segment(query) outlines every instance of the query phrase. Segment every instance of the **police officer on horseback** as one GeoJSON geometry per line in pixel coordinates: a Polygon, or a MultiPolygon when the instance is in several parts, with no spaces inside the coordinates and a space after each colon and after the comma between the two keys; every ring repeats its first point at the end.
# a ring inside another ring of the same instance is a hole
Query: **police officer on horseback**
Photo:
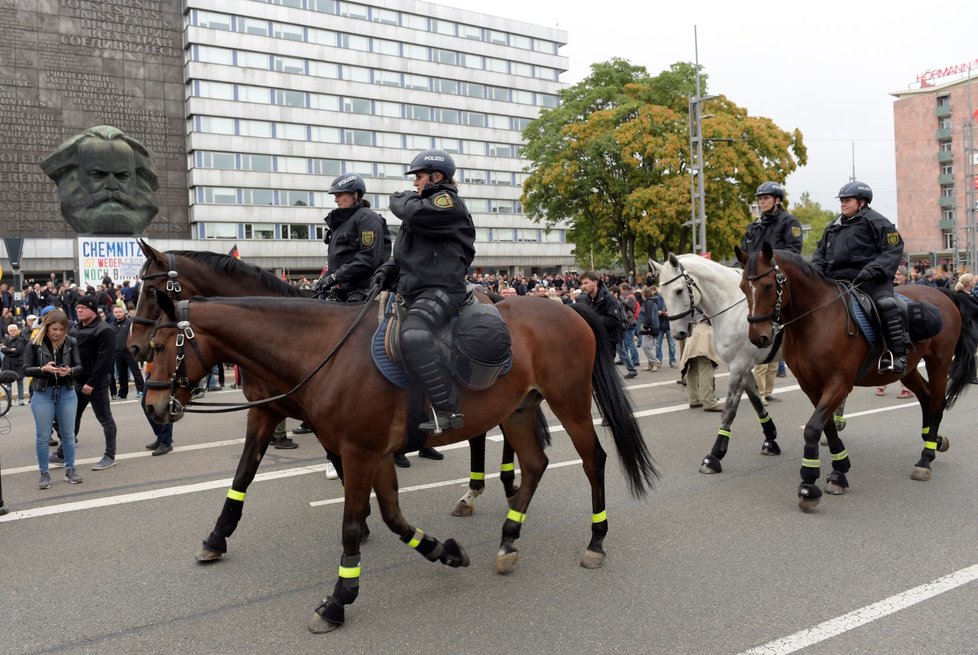
{"type": "Polygon", "coordinates": [[[797,254],[801,254],[802,244],[802,230],[800,222],[782,206],[785,200],[785,188],[777,182],[767,181],[758,187],[755,194],[760,212],[760,217],[749,225],[741,243],[741,250],[748,254],[760,250],[762,243],[766,241],[776,250],[787,250],[797,254]]]}
{"type": "Polygon", "coordinates": [[[393,257],[375,273],[374,282],[382,288],[395,288],[409,308],[400,333],[401,352],[406,369],[424,389],[432,406],[433,418],[419,426],[419,430],[435,433],[464,426],[464,418],[458,408],[458,392],[450,367],[449,352],[435,334],[461,306],[465,300],[466,274],[474,258],[475,227],[468,210],[458,195],[454,176],[456,168],[451,156],[442,150],[425,150],[413,159],[406,174],[415,176],[413,184],[416,191],[397,192],[391,195],[390,210],[403,221],[394,246],[393,257]]]}
{"type": "Polygon", "coordinates": [[[894,297],[893,280],[902,258],[904,243],[895,226],[886,218],[869,207],[873,197],[872,189],[863,182],[853,181],[843,185],[838,194],[841,207],[841,215],[827,227],[812,259],[812,266],[826,277],[849,280],[874,299],[880,314],[882,327],[889,350],[880,361],[880,372],[905,373],[910,342],[907,334],[903,309],[894,297]]]}
{"type": "Polygon", "coordinates": [[[347,302],[363,302],[367,297],[371,276],[391,255],[391,239],[385,219],[370,208],[370,202],[363,197],[367,189],[364,180],[358,174],[346,174],[334,179],[328,191],[334,197],[337,207],[324,218],[327,228],[324,240],[328,247],[328,273],[316,281],[315,289],[321,293],[329,292],[331,299],[347,302]]]}

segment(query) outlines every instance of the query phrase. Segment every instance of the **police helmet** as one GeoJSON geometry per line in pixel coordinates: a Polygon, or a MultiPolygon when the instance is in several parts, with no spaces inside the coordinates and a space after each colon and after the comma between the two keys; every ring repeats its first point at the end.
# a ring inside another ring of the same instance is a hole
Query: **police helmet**
{"type": "Polygon", "coordinates": [[[446,151],[435,149],[431,149],[422,152],[414,157],[406,174],[410,175],[422,172],[430,174],[436,171],[442,173],[446,179],[452,179],[456,171],[456,167],[453,159],[446,151]]]}
{"type": "Polygon", "coordinates": [[[780,199],[783,202],[785,198],[785,191],[784,186],[776,182],[768,181],[761,184],[756,190],[755,197],[766,195],[770,195],[780,199]]]}
{"type": "Polygon", "coordinates": [[[865,183],[858,181],[852,181],[843,185],[838,193],[837,198],[853,198],[865,200],[867,204],[871,203],[873,198],[873,193],[871,188],[865,183]]]}
{"type": "Polygon", "coordinates": [[[366,186],[364,181],[360,175],[353,173],[342,175],[334,179],[328,191],[329,194],[348,193],[358,193],[362,195],[366,193],[366,186]]]}

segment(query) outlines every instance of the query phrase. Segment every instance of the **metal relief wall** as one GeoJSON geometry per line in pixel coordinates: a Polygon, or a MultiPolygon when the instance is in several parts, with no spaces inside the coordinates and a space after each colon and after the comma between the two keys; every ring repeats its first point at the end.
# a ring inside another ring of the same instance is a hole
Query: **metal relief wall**
{"type": "Polygon", "coordinates": [[[159,174],[160,189],[155,193],[160,211],[144,234],[161,238],[189,238],[187,179],[182,1],[176,0],[0,0],[0,234],[39,238],[75,238],[75,234],[61,216],[56,187],[39,168],[37,163],[67,138],[95,125],[112,125],[142,142],[151,152],[159,174]]]}

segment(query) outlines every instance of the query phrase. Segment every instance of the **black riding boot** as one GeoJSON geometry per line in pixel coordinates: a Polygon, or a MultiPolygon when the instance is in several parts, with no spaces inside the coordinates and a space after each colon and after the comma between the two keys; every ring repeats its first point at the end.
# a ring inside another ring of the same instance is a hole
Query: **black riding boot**
{"type": "Polygon", "coordinates": [[[464,418],[457,408],[457,389],[451,373],[447,366],[437,361],[429,361],[415,368],[415,372],[424,388],[432,407],[433,419],[420,424],[419,430],[436,434],[446,430],[464,427],[464,418]]]}
{"type": "Polygon", "coordinates": [[[907,357],[910,341],[906,331],[904,316],[899,306],[893,305],[881,310],[881,321],[887,347],[892,355],[892,360],[888,359],[886,353],[880,358],[880,371],[903,375],[906,371],[907,363],[907,357]]]}

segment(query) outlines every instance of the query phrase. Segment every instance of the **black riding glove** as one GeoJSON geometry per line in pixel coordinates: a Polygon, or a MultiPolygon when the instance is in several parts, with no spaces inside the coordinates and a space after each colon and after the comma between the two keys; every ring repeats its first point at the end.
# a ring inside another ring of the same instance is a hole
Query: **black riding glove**
{"type": "Polygon", "coordinates": [[[337,284],[336,276],[332,274],[327,275],[322,277],[317,281],[315,286],[315,290],[320,292],[328,290],[337,284]]]}
{"type": "Polygon", "coordinates": [[[380,267],[373,275],[371,279],[371,285],[379,288],[383,291],[386,287],[388,275],[386,270],[380,267]]]}
{"type": "Polygon", "coordinates": [[[853,281],[853,285],[861,285],[870,282],[872,279],[872,275],[864,269],[859,273],[853,281]]]}

